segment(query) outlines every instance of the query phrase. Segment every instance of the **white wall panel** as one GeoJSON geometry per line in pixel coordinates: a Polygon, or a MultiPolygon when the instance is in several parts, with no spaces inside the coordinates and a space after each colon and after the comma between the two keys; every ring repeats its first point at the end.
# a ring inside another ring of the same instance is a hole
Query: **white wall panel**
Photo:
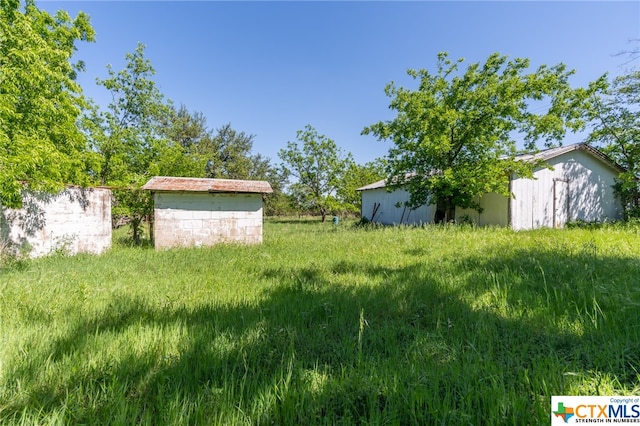
{"type": "Polygon", "coordinates": [[[262,194],[236,194],[181,192],[156,192],[154,196],[154,213],[155,217],[154,240],[157,249],[175,247],[207,246],[222,242],[262,243],[262,194]]]}
{"type": "Polygon", "coordinates": [[[398,189],[392,192],[387,192],[385,188],[375,189],[362,191],[362,216],[373,222],[388,225],[406,224],[417,225],[434,222],[435,206],[431,205],[424,205],[414,210],[410,209],[403,204],[409,200],[409,192],[402,189],[398,189]],[[379,205],[375,212],[375,217],[373,217],[374,208],[378,203],[379,205]]]}
{"type": "Polygon", "coordinates": [[[104,188],[81,188],[71,187],[55,195],[25,192],[22,209],[7,209],[0,207],[0,239],[10,243],[15,251],[22,247],[31,258],[46,255],[58,250],[71,254],[86,252],[98,254],[111,247],[112,232],[111,211],[111,190],[104,188]]]}

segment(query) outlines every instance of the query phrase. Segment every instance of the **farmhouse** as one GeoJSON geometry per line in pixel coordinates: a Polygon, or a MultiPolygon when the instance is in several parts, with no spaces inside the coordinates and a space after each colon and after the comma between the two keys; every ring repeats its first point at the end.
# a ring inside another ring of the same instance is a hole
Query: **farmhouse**
{"type": "Polygon", "coordinates": [[[34,257],[50,254],[56,251],[62,251],[70,255],[85,252],[99,254],[111,246],[112,233],[111,218],[111,191],[107,188],[91,188],[69,187],[57,194],[23,191],[23,207],[19,209],[0,208],[0,249],[15,252],[34,257]]]}
{"type": "Polygon", "coordinates": [[[154,177],[141,188],[152,192],[154,203],[154,242],[156,249],[176,247],[207,246],[222,242],[262,243],[262,208],[263,194],[272,192],[270,184],[265,181],[167,177],[154,177]]]}
{"type": "MultiPolygon", "coordinates": [[[[542,160],[552,167],[535,169],[533,180],[513,176],[509,182],[512,198],[493,193],[485,194],[477,200],[482,208],[482,213],[472,209],[455,209],[456,220],[467,218],[479,225],[509,226],[517,230],[551,227],[560,228],[568,221],[578,220],[591,221],[615,220],[622,218],[622,207],[614,195],[613,187],[616,177],[624,170],[598,150],[583,143],[545,150],[535,154],[518,156],[523,161],[542,160]]],[[[403,204],[409,200],[409,192],[401,187],[388,191],[385,179],[357,189],[361,192],[362,204],[362,216],[375,223],[388,224],[419,224],[434,222],[435,205],[423,205],[412,211],[403,204]]]]}

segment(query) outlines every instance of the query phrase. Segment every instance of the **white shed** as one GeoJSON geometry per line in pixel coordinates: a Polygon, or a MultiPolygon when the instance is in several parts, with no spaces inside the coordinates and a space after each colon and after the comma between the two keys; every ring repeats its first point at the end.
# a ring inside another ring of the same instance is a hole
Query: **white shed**
{"type": "Polygon", "coordinates": [[[76,254],[82,252],[100,254],[111,246],[112,234],[111,209],[111,190],[103,187],[93,188],[69,187],[57,194],[40,193],[27,191],[23,192],[23,207],[19,209],[11,209],[0,206],[0,244],[0,248],[23,253],[31,257],[37,257],[50,254],[57,251],[62,251],[68,254],[76,254]]]}
{"type": "MultiPolygon", "coordinates": [[[[457,221],[466,216],[478,225],[510,226],[517,230],[545,227],[563,227],[568,220],[600,221],[621,219],[623,212],[620,202],[615,197],[613,187],[616,177],[624,170],[595,148],[581,143],[542,151],[536,154],[518,156],[523,161],[542,159],[552,167],[535,169],[533,179],[514,177],[510,180],[511,199],[495,193],[484,194],[478,201],[483,210],[481,214],[472,209],[456,209],[455,214],[457,221]]],[[[358,189],[362,198],[362,216],[373,222],[385,224],[421,224],[434,222],[435,205],[424,205],[414,210],[404,207],[404,202],[409,201],[409,192],[401,188],[388,192],[385,179],[358,189]]]]}
{"type": "Polygon", "coordinates": [[[208,246],[223,242],[262,243],[263,210],[262,206],[263,194],[273,192],[270,183],[263,181],[171,177],[154,177],[141,188],[152,192],[154,201],[154,242],[156,249],[176,247],[208,246]]]}

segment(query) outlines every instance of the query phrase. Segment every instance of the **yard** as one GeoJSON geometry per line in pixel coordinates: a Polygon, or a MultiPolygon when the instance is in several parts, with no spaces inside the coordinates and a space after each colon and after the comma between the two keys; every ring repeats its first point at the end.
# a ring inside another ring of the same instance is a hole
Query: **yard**
{"type": "Polygon", "coordinates": [[[19,424],[548,424],[551,395],[640,395],[640,228],[543,230],[515,232],[507,229],[434,226],[419,228],[357,228],[348,223],[335,224],[283,219],[264,221],[264,244],[256,246],[225,245],[209,248],[157,251],[117,244],[104,255],[53,256],[7,266],[0,273],[0,424],[19,424]]]}

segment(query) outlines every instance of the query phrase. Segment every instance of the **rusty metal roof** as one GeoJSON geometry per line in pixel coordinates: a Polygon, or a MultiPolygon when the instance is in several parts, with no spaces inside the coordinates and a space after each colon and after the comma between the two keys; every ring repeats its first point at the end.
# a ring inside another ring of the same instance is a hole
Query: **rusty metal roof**
{"type": "Polygon", "coordinates": [[[239,193],[272,193],[273,191],[268,181],[239,180],[225,179],[191,178],[179,177],[170,177],[156,176],[149,180],[142,188],[153,192],[163,191],[170,192],[216,192],[239,193]]]}

